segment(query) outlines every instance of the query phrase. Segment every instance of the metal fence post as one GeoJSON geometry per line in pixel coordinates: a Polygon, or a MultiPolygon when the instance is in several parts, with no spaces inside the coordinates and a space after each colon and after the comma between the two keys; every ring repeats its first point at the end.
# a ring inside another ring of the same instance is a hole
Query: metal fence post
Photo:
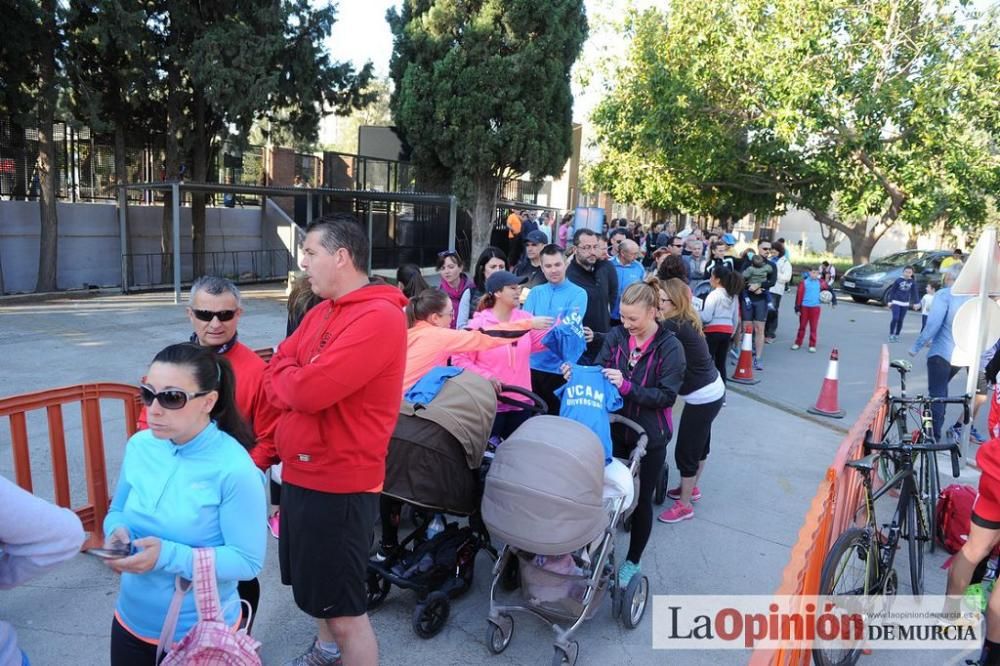
{"type": "Polygon", "coordinates": [[[457,198],[453,195],[449,195],[449,230],[448,247],[450,251],[456,251],[457,220],[457,198]]]}
{"type": "Polygon", "coordinates": [[[127,234],[127,201],[128,203],[127,191],[124,185],[119,185],[118,201],[119,209],[118,213],[119,221],[120,242],[121,252],[121,292],[124,294],[128,293],[128,263],[131,259],[128,255],[127,234]]]}
{"type": "Polygon", "coordinates": [[[173,254],[174,278],[174,303],[179,305],[181,292],[181,265],[180,242],[180,198],[181,192],[179,183],[175,182],[172,185],[172,220],[173,254]]]}
{"type": "Polygon", "coordinates": [[[372,202],[368,200],[367,205],[366,222],[367,220],[367,231],[369,243],[368,252],[368,272],[370,276],[373,270],[373,217],[372,202]]]}

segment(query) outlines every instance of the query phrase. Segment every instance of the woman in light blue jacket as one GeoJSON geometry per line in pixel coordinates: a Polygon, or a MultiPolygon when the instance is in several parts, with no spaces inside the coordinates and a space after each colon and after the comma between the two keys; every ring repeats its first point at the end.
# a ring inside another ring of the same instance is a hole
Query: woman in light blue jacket
{"type": "MultiPolygon", "coordinates": [[[[188,343],[169,346],[157,354],[141,386],[141,397],[147,408],[149,428],[129,439],[112,504],[104,523],[107,548],[129,548],[135,554],[107,562],[122,577],[111,633],[111,666],[153,665],[157,643],[174,590],[176,576],[192,579],[193,548],[214,548],[217,582],[225,620],[234,629],[240,624],[242,612],[236,588],[238,580],[250,580],[260,573],[266,552],[266,507],[263,476],[247,453],[254,443],[253,432],[240,416],[234,400],[235,379],[228,361],[210,350],[188,343]]],[[[180,640],[198,620],[192,591],[183,601],[173,641],[180,640]]]]}

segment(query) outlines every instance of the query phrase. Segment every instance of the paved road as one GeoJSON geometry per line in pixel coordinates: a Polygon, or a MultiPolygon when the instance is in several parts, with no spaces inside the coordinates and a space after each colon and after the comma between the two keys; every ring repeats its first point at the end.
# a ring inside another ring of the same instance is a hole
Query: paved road
{"type": "MultiPolygon", "coordinates": [[[[731,394],[714,430],[711,462],[701,485],[705,497],[696,505],[697,519],[677,525],[656,524],[642,565],[655,594],[768,594],[775,590],[806,509],[841,437],[840,433],[796,415],[815,400],[832,344],[841,349],[841,399],[848,415],[846,426],[870,396],[879,344],[889,324],[886,310],[849,304],[823,314],[820,353],[790,352],[791,306],[789,301],[777,344],[767,347],[762,382],[741,394],[731,394]],[[777,408],[754,399],[762,396],[781,405],[777,408]]],[[[0,393],[8,394],[98,379],[134,382],[156,350],[188,335],[183,310],[163,294],[60,299],[37,305],[7,303],[0,307],[0,393]]],[[[117,588],[114,575],[95,560],[83,556],[24,587],[2,593],[1,615],[14,623],[34,665],[107,664],[109,626],[117,588]]],[[[385,664],[539,664],[551,659],[551,632],[532,618],[517,618],[514,640],[505,654],[491,658],[485,646],[490,562],[481,554],[472,591],[454,603],[447,629],[432,641],[416,639],[409,625],[414,603],[410,594],[394,590],[383,608],[372,616],[385,664]]],[[[744,664],[749,656],[744,652],[653,652],[649,616],[636,631],[627,631],[611,619],[609,611],[600,613],[580,630],[581,664],[744,664]]],[[[277,579],[276,541],[270,539],[268,557],[262,577],[263,601],[255,629],[265,664],[280,664],[297,654],[311,639],[314,630],[277,579]]],[[[255,348],[278,341],[285,327],[281,291],[271,288],[250,288],[240,338],[255,348]]],[[[30,419],[36,492],[51,496],[43,419],[30,419]]],[[[109,465],[113,477],[121,460],[123,420],[109,404],[106,435],[109,465]]],[[[931,652],[879,654],[870,663],[940,664],[958,655],[931,652]]],[[[66,423],[75,471],[81,469],[78,416],[67,410],[66,423]]],[[[940,553],[927,561],[927,590],[943,590],[940,553]]],[[[9,434],[0,426],[0,473],[10,474],[9,434]]],[[[920,318],[912,317],[903,335],[911,340],[920,318]]],[[[74,499],[83,500],[81,483],[75,482],[74,499]]],[[[618,546],[627,547],[627,534],[619,534],[618,546]]]]}

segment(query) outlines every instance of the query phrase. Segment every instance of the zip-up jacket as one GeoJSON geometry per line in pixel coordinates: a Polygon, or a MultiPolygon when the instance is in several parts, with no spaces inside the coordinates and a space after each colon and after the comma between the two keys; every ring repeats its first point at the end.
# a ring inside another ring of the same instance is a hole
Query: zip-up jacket
{"type": "Polygon", "coordinates": [[[706,296],[703,307],[700,313],[705,333],[722,333],[731,334],[737,329],[740,313],[740,305],[738,297],[730,296],[724,287],[717,287],[706,296]]]}
{"type": "Polygon", "coordinates": [[[643,427],[649,438],[647,448],[653,449],[667,445],[672,435],[669,412],[675,402],[684,378],[686,363],[683,346],[673,333],[661,326],[633,368],[629,369],[629,333],[620,326],[612,329],[605,338],[604,344],[595,361],[595,365],[621,370],[625,378],[620,390],[624,403],[620,413],[643,427]]]}
{"type": "Polygon", "coordinates": [[[589,271],[581,266],[574,258],[567,268],[566,279],[583,289],[587,295],[586,311],[583,316],[583,325],[594,331],[594,339],[589,343],[581,363],[595,356],[601,348],[604,336],[610,329],[611,309],[618,294],[618,274],[610,261],[598,260],[593,271],[589,271]]]}
{"type": "Polygon", "coordinates": [[[406,356],[407,327],[402,308],[408,300],[396,287],[369,284],[334,301],[330,299],[312,309],[292,336],[283,341],[266,369],[263,385],[268,398],[280,411],[273,438],[283,465],[283,480],[303,488],[330,493],[376,492],[383,483],[388,442],[398,418],[406,356]]]}
{"type": "MultiPolygon", "coordinates": [[[[545,350],[540,340],[546,335],[547,330],[535,330],[519,338],[514,343],[504,347],[475,350],[457,354],[452,357],[453,366],[464,368],[491,380],[495,379],[504,384],[531,389],[530,357],[532,352],[545,350]]],[[[501,324],[491,308],[477,312],[468,325],[473,328],[495,328],[501,324]]],[[[516,309],[511,312],[510,323],[530,322],[533,316],[521,309],[516,309]]],[[[509,411],[515,408],[499,403],[497,411],[509,411]]],[[[524,400],[521,396],[511,394],[507,397],[524,400]]]]}
{"type": "Polygon", "coordinates": [[[793,267],[791,262],[787,256],[783,256],[772,262],[775,266],[777,271],[776,280],[775,284],[770,288],[770,292],[774,294],[781,295],[785,292],[788,283],[791,279],[793,275],[793,267]]]}

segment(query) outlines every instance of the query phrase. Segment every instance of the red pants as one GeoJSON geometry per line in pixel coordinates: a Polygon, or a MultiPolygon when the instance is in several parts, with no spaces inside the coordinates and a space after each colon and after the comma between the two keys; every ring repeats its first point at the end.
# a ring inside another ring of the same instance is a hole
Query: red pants
{"type": "Polygon", "coordinates": [[[820,315],[820,306],[800,306],[799,326],[795,342],[796,345],[801,345],[804,338],[807,325],[809,326],[810,330],[809,347],[815,347],[817,343],[818,328],[820,315]]]}

